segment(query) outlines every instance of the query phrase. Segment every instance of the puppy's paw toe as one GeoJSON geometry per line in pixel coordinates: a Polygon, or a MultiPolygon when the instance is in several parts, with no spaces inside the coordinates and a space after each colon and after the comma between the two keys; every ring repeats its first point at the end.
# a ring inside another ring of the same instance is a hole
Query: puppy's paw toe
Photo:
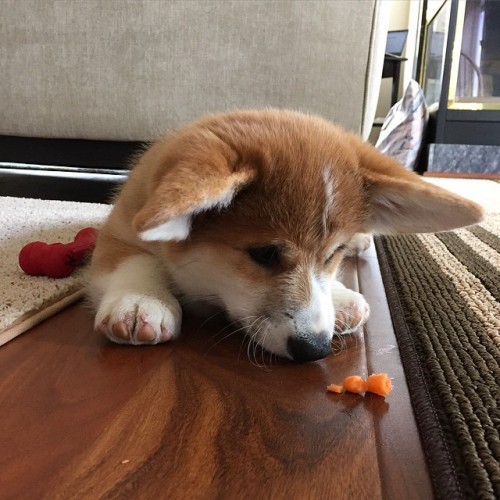
{"type": "Polygon", "coordinates": [[[173,300],[168,304],[156,298],[136,295],[128,295],[126,296],[118,297],[101,305],[97,314],[95,327],[96,331],[106,336],[115,343],[139,345],[144,344],[155,344],[168,341],[178,335],[181,322],[181,309],[179,304],[173,300]]]}
{"type": "MultiPolygon", "coordinates": [[[[126,322],[124,321],[116,321],[118,322],[112,324],[110,328],[113,335],[115,337],[124,341],[128,341],[130,337],[130,333],[129,328],[126,322]]],[[[109,326],[109,321],[108,324],[109,326]]]]}
{"type": "Polygon", "coordinates": [[[347,289],[345,292],[350,292],[345,294],[344,300],[335,304],[335,309],[336,313],[335,318],[335,333],[342,334],[353,332],[362,326],[368,320],[370,309],[368,304],[361,294],[347,289]]]}
{"type": "MultiPolygon", "coordinates": [[[[157,336],[157,332],[155,330],[151,325],[145,323],[137,330],[137,339],[139,342],[148,343],[154,342],[157,336]]],[[[163,332],[163,329],[159,337],[165,337],[165,340],[168,340],[170,338],[167,332],[163,332]]]]}

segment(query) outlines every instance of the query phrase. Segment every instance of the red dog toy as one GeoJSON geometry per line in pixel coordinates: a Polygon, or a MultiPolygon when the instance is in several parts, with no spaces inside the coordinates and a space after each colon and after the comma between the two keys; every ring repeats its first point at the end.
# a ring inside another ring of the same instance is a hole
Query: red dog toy
{"type": "Polygon", "coordinates": [[[95,246],[98,231],[95,228],[90,227],[82,229],[78,232],[73,242],[65,244],[59,243],[49,244],[37,241],[30,243],[23,247],[19,254],[19,264],[22,270],[27,274],[35,276],[46,276],[54,278],[63,278],[69,276],[74,270],[78,266],[82,264],[85,257],[90,254],[95,246]]]}

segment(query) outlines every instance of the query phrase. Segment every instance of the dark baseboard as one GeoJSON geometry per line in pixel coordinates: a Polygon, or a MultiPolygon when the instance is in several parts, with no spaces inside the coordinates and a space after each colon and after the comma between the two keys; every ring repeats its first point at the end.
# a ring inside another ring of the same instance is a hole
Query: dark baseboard
{"type": "Polygon", "coordinates": [[[0,135],[0,196],[28,197],[35,198],[90,202],[109,203],[128,173],[132,158],[144,149],[145,143],[128,141],[108,141],[77,139],[61,139],[22,137],[0,135]]]}
{"type": "Polygon", "coordinates": [[[75,139],[60,139],[24,137],[0,135],[0,162],[6,162],[45,165],[68,166],[73,167],[115,169],[126,170],[130,167],[130,159],[144,148],[146,143],[134,141],[110,141],[75,139]]]}
{"type": "Polygon", "coordinates": [[[8,196],[28,198],[46,199],[101,203],[111,203],[116,192],[127,176],[95,175],[91,176],[62,174],[55,172],[44,172],[42,176],[38,173],[11,172],[4,169],[0,171],[0,196],[8,196]]]}

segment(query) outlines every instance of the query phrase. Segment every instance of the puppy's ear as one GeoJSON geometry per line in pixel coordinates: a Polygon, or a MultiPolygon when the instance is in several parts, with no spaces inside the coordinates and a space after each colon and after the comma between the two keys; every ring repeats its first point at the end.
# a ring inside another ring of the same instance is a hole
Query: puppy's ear
{"type": "Polygon", "coordinates": [[[369,209],[367,222],[367,229],[375,233],[383,234],[400,233],[419,233],[443,231],[474,224],[480,222],[483,216],[483,209],[477,204],[467,199],[425,181],[419,176],[407,170],[393,159],[382,154],[366,143],[360,149],[360,167],[368,194],[369,209]]]}
{"type": "Polygon", "coordinates": [[[195,147],[192,143],[181,145],[185,150],[176,156],[171,165],[161,177],[151,196],[133,220],[133,225],[140,238],[145,241],[178,241],[186,239],[190,231],[192,218],[195,214],[213,209],[221,209],[227,207],[239,191],[253,180],[256,174],[254,169],[245,165],[239,165],[228,147],[217,140],[204,141],[200,139],[195,147]]]}

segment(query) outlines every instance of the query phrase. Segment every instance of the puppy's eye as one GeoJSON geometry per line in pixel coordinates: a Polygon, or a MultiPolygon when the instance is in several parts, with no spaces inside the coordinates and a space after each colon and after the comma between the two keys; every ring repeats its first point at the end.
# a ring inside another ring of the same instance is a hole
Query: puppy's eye
{"type": "Polygon", "coordinates": [[[324,265],[327,266],[332,263],[333,258],[340,252],[342,252],[348,247],[344,244],[340,244],[331,255],[325,260],[324,265]]]}
{"type": "Polygon", "coordinates": [[[280,263],[280,256],[278,247],[274,245],[268,245],[270,246],[257,247],[248,249],[247,251],[250,257],[258,264],[263,267],[269,268],[273,268],[277,267],[280,263]]]}

